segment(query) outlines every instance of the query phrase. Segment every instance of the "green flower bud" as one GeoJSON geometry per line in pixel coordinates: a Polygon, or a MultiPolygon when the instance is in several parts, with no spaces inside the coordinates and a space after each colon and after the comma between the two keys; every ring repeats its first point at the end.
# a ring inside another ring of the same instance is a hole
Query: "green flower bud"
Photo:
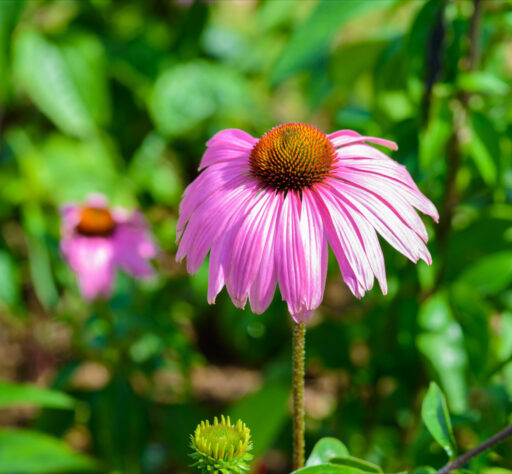
{"type": "Polygon", "coordinates": [[[209,421],[202,421],[197,427],[193,435],[191,435],[191,446],[194,451],[191,456],[196,462],[192,465],[199,469],[202,474],[241,474],[245,472],[249,469],[249,461],[253,458],[249,452],[252,448],[252,443],[250,439],[250,430],[240,419],[233,426],[229,418],[222,415],[220,422],[216,416],[212,425],[209,421]]]}

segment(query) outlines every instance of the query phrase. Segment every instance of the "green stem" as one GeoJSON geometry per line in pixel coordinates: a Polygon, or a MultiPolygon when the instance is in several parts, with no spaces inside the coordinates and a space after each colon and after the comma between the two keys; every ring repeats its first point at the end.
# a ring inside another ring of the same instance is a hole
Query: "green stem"
{"type": "Polygon", "coordinates": [[[294,470],[303,468],[305,460],[305,419],[304,396],[305,360],[305,332],[306,334],[305,322],[298,324],[294,324],[293,331],[293,466],[294,470]]]}

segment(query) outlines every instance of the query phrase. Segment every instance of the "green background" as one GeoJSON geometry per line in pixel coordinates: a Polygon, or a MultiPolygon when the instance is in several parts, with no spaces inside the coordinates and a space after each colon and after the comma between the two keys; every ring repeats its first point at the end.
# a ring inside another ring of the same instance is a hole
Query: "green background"
{"type": "MultiPolygon", "coordinates": [[[[175,260],[175,230],[180,196],[194,177],[207,140],[222,128],[241,128],[257,137],[281,122],[307,122],[328,133],[346,128],[396,141],[400,148],[392,157],[404,165],[441,213],[439,225],[426,218],[434,264],[413,264],[383,242],[389,286],[386,298],[376,289],[357,301],[344,285],[335,261],[331,262],[324,301],[311,322],[307,338],[307,451],[322,435],[340,438],[352,453],[393,472],[425,465],[440,467],[449,459],[421,422],[421,402],[431,381],[437,381],[446,395],[459,450],[468,450],[510,422],[512,383],[512,2],[504,0],[482,0],[475,15],[474,1],[368,0],[311,1],[291,0],[197,2],[85,0],[28,1],[0,0],[0,379],[55,389],[50,393],[7,383],[0,388],[0,469],[2,473],[84,472],[155,473],[189,473],[188,436],[201,419],[222,413],[243,418],[253,432],[256,473],[290,473],[291,426],[289,404],[291,320],[278,293],[265,315],[235,309],[223,291],[215,306],[206,305],[207,264],[192,277],[175,260]],[[103,192],[116,205],[142,208],[163,251],[155,264],[159,276],[150,282],[137,282],[120,273],[110,302],[90,305],[81,300],[75,279],[59,255],[59,205],[81,200],[91,191],[103,192]]],[[[511,440],[473,461],[470,472],[503,473],[512,468],[511,440]]]]}

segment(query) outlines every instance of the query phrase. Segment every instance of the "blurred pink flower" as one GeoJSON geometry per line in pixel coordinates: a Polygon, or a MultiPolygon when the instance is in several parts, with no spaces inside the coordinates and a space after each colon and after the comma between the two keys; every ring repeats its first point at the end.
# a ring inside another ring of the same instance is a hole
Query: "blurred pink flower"
{"type": "Polygon", "coordinates": [[[248,300],[254,313],[262,313],[271,302],[277,284],[292,316],[298,322],[307,320],[322,301],[325,285],[329,244],[337,258],[344,281],[356,297],[360,298],[372,288],[375,276],[384,294],[388,291],[384,261],[377,232],[396,249],[415,263],[421,258],[430,265],[432,259],[425,245],[428,239],[427,231],[415,208],[439,220],[436,208],[420,191],[405,168],[368,143],[375,143],[396,151],[396,144],[388,140],[362,136],[353,131],[343,130],[327,135],[312,126],[303,124],[286,124],[273,128],[258,140],[241,130],[229,129],[217,133],[208,143],[199,168],[204,171],[186,189],[180,208],[177,237],[180,242],[177,258],[180,262],[186,255],[188,271],[193,274],[210,251],[208,300],[211,304],[225,284],[235,306],[243,308],[248,300]]]}
{"type": "Polygon", "coordinates": [[[84,298],[90,301],[111,295],[115,272],[119,268],[139,279],[153,275],[153,269],[147,260],[156,256],[157,249],[144,218],[138,211],[130,212],[121,208],[110,209],[104,196],[97,194],[90,194],[84,204],[64,206],[61,211],[62,218],[60,247],[64,257],[77,276],[79,285],[84,298]]]}

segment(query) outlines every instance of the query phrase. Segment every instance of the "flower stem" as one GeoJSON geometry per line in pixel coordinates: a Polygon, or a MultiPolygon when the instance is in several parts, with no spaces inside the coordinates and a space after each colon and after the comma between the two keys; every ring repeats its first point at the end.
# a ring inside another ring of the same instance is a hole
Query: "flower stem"
{"type": "Polygon", "coordinates": [[[305,419],[304,396],[305,360],[305,336],[306,330],[305,323],[300,323],[293,326],[293,466],[294,470],[303,468],[305,460],[305,419]]]}
{"type": "Polygon", "coordinates": [[[502,441],[508,437],[512,435],[512,425],[510,425],[504,429],[484,442],[478,446],[467,452],[454,461],[444,467],[438,471],[437,470],[437,474],[447,474],[461,467],[465,464],[471,459],[489,448],[494,445],[502,441]]]}

